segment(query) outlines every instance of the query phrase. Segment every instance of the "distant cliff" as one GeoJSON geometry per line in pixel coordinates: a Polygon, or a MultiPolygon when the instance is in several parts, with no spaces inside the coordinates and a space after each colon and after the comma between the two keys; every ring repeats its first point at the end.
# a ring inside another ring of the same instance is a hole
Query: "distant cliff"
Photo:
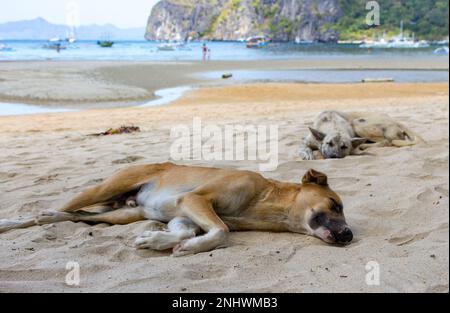
{"type": "Polygon", "coordinates": [[[330,27],[338,21],[343,14],[338,5],[338,0],[163,0],[155,5],[148,22],[146,37],[149,40],[184,40],[189,38],[196,39],[201,38],[219,40],[236,40],[258,35],[270,35],[274,40],[281,41],[301,40],[334,41],[338,39],[338,33],[330,27]]]}
{"type": "Polygon", "coordinates": [[[366,25],[365,21],[367,0],[161,0],[153,8],[147,24],[146,39],[151,40],[183,40],[190,39],[237,40],[257,35],[267,35],[278,41],[308,40],[330,42],[340,39],[360,39],[366,37],[372,38],[385,32],[393,34],[399,31],[400,20],[404,20],[406,31],[413,32],[421,39],[441,39],[448,36],[449,5],[447,0],[396,1],[388,0],[378,0],[381,8],[381,26],[373,28],[366,25]]]}

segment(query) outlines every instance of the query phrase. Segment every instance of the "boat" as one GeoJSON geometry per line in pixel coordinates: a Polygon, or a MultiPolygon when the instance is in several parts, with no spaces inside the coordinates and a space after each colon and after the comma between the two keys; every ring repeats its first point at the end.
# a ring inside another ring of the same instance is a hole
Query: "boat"
{"type": "Polygon", "coordinates": [[[157,47],[159,51],[173,51],[177,50],[178,47],[177,44],[171,43],[166,43],[162,44],[157,46],[159,47],[157,47]]]}
{"type": "Polygon", "coordinates": [[[70,44],[72,44],[76,42],[76,30],[74,26],[70,26],[66,33],[66,37],[65,41],[69,43],[70,44]]]}
{"type": "Polygon", "coordinates": [[[246,40],[246,44],[247,48],[254,48],[258,49],[259,48],[263,48],[269,46],[271,42],[271,39],[265,36],[254,36],[256,37],[251,37],[246,40]]]}
{"type": "Polygon", "coordinates": [[[381,39],[374,41],[368,41],[364,43],[359,46],[361,48],[366,48],[370,49],[375,48],[379,48],[384,49],[389,48],[389,43],[385,38],[381,38],[381,39]]]}
{"type": "Polygon", "coordinates": [[[439,47],[441,48],[437,48],[433,53],[437,55],[449,55],[449,47],[439,47]]]}
{"type": "Polygon", "coordinates": [[[13,49],[9,47],[5,44],[0,43],[0,51],[4,52],[8,52],[13,51],[13,49]]]}
{"type": "Polygon", "coordinates": [[[430,47],[430,44],[424,40],[420,41],[416,41],[414,37],[410,38],[404,36],[404,31],[403,20],[401,23],[401,31],[399,35],[388,41],[384,37],[379,40],[371,42],[367,42],[360,45],[360,48],[366,48],[373,49],[371,48],[392,49],[411,49],[426,48],[430,47]]]}
{"type": "Polygon", "coordinates": [[[188,51],[192,50],[188,48],[184,42],[167,42],[169,43],[165,43],[158,45],[157,49],[160,51],[169,51],[184,50],[188,51]]]}
{"type": "Polygon", "coordinates": [[[114,42],[109,40],[104,40],[102,41],[97,41],[97,45],[98,45],[103,48],[111,48],[114,44],[114,42]]]}
{"type": "Polygon", "coordinates": [[[360,45],[365,44],[365,41],[361,40],[339,40],[337,43],[340,45],[360,45]]]}
{"type": "Polygon", "coordinates": [[[51,38],[53,39],[49,39],[49,41],[42,47],[45,49],[49,49],[58,51],[67,49],[67,46],[63,45],[63,41],[61,39],[57,38],[51,38]]]}
{"type": "Polygon", "coordinates": [[[294,41],[296,44],[303,45],[308,45],[316,43],[312,40],[306,40],[299,38],[301,37],[296,37],[294,41]]]}
{"type": "Polygon", "coordinates": [[[447,39],[449,38],[438,41],[434,42],[434,44],[442,46],[448,46],[449,44],[449,39],[447,39]]]}

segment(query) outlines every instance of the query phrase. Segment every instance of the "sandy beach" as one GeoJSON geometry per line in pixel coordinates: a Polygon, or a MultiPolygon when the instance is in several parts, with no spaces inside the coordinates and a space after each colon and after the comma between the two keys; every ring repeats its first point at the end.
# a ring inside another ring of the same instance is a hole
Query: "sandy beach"
{"type": "MultiPolygon", "coordinates": [[[[183,258],[172,258],[170,252],[138,251],[132,246],[136,236],[155,225],[151,221],[124,226],[90,225],[69,222],[0,234],[0,292],[349,292],[449,292],[449,83],[322,84],[276,83],[218,86],[219,80],[189,92],[176,102],[166,106],[141,108],[116,106],[129,106],[154,98],[154,90],[184,85],[204,84],[191,76],[196,73],[244,68],[248,69],[275,68],[353,68],[448,69],[448,59],[437,62],[428,60],[412,65],[407,60],[393,59],[389,62],[357,60],[351,64],[334,61],[280,61],[276,64],[215,62],[208,65],[197,63],[179,63],[163,64],[119,62],[4,62],[0,64],[0,102],[16,102],[88,109],[83,111],[22,116],[0,117],[0,219],[30,216],[49,209],[56,210],[81,191],[100,182],[118,170],[131,165],[170,161],[171,127],[181,124],[191,126],[193,117],[200,117],[205,124],[274,124],[279,126],[279,166],[277,171],[262,173],[265,177],[297,183],[309,168],[327,173],[332,187],[344,200],[347,220],[355,232],[355,241],[347,247],[329,246],[317,239],[300,235],[256,232],[231,233],[229,248],[183,258]],[[341,160],[301,161],[297,150],[314,117],[325,109],[352,111],[384,112],[423,136],[427,143],[405,148],[374,148],[369,156],[354,156],[341,160]],[[66,262],[78,262],[81,267],[81,286],[71,288],[65,284],[66,262]],[[87,135],[129,124],[141,127],[141,133],[104,137],[91,137],[87,135]],[[380,264],[381,286],[369,286],[366,282],[366,266],[370,261],[380,264]]],[[[251,161],[185,161],[184,164],[225,167],[258,171],[258,165],[251,161]]]]}
{"type": "Polygon", "coordinates": [[[326,70],[449,70],[449,59],[435,56],[419,58],[411,58],[405,57],[382,57],[378,58],[360,57],[354,59],[330,58],[326,59],[318,58],[310,58],[302,60],[238,61],[186,62],[150,62],[110,61],[39,61],[17,62],[0,62],[0,102],[11,103],[40,104],[48,107],[83,108],[105,108],[131,106],[144,103],[156,98],[155,92],[162,89],[183,86],[191,86],[196,87],[221,85],[230,83],[221,79],[221,74],[216,78],[201,79],[200,74],[215,72],[231,73],[241,70],[326,70]]]}

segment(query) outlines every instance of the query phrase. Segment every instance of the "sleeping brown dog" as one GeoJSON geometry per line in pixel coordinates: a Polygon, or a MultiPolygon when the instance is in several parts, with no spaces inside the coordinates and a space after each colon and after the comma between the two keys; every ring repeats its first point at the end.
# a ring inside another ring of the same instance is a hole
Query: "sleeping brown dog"
{"type": "Polygon", "coordinates": [[[338,195],[330,189],[326,175],[310,169],[302,179],[302,183],[286,183],[267,179],[259,174],[253,172],[224,169],[180,166],[170,163],[131,167],[118,173],[98,186],[89,189],[79,195],[59,211],[44,212],[36,218],[0,221],[0,233],[14,229],[65,221],[118,224],[128,224],[143,220],[154,220],[169,224],[167,230],[146,232],[136,240],[136,248],[160,250],[173,249],[174,256],[181,256],[209,251],[226,245],[229,231],[260,231],[291,232],[315,236],[330,244],[349,244],[353,239],[353,234],[346,222],[342,202],[338,195]]]}

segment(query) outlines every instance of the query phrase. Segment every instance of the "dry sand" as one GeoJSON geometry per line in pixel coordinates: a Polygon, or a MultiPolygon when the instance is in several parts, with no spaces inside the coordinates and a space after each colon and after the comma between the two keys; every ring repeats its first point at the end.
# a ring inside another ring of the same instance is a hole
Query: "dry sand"
{"type": "MultiPolygon", "coordinates": [[[[94,185],[114,172],[129,165],[165,161],[169,160],[170,128],[179,123],[190,125],[194,116],[202,117],[204,122],[222,125],[238,123],[278,124],[280,134],[280,166],[275,172],[262,173],[268,177],[297,183],[307,169],[314,168],[329,174],[331,186],[343,197],[348,221],[357,235],[352,245],[341,248],[326,245],[317,239],[300,235],[254,232],[232,233],[229,248],[183,258],[172,258],[169,252],[137,251],[132,246],[135,237],[151,226],[150,221],[124,226],[99,225],[92,227],[82,223],[63,223],[0,234],[0,292],[23,291],[50,292],[380,292],[449,292],[449,113],[448,84],[405,84],[331,85],[267,84],[193,90],[173,105],[163,107],[114,109],[15,117],[0,117],[0,195],[0,219],[32,215],[46,209],[57,209],[69,199],[87,187],[94,185]],[[424,137],[429,144],[405,148],[373,148],[374,156],[349,157],[343,160],[302,161],[296,156],[298,146],[313,118],[323,109],[332,109],[386,112],[424,137]],[[130,123],[142,127],[140,134],[94,138],[87,134],[130,123]],[[70,260],[81,264],[81,287],[65,286],[66,265],[70,260]],[[381,272],[381,286],[367,286],[365,265],[371,261],[379,262],[381,272]]],[[[188,164],[258,170],[254,162],[197,162],[188,164]]]]}

